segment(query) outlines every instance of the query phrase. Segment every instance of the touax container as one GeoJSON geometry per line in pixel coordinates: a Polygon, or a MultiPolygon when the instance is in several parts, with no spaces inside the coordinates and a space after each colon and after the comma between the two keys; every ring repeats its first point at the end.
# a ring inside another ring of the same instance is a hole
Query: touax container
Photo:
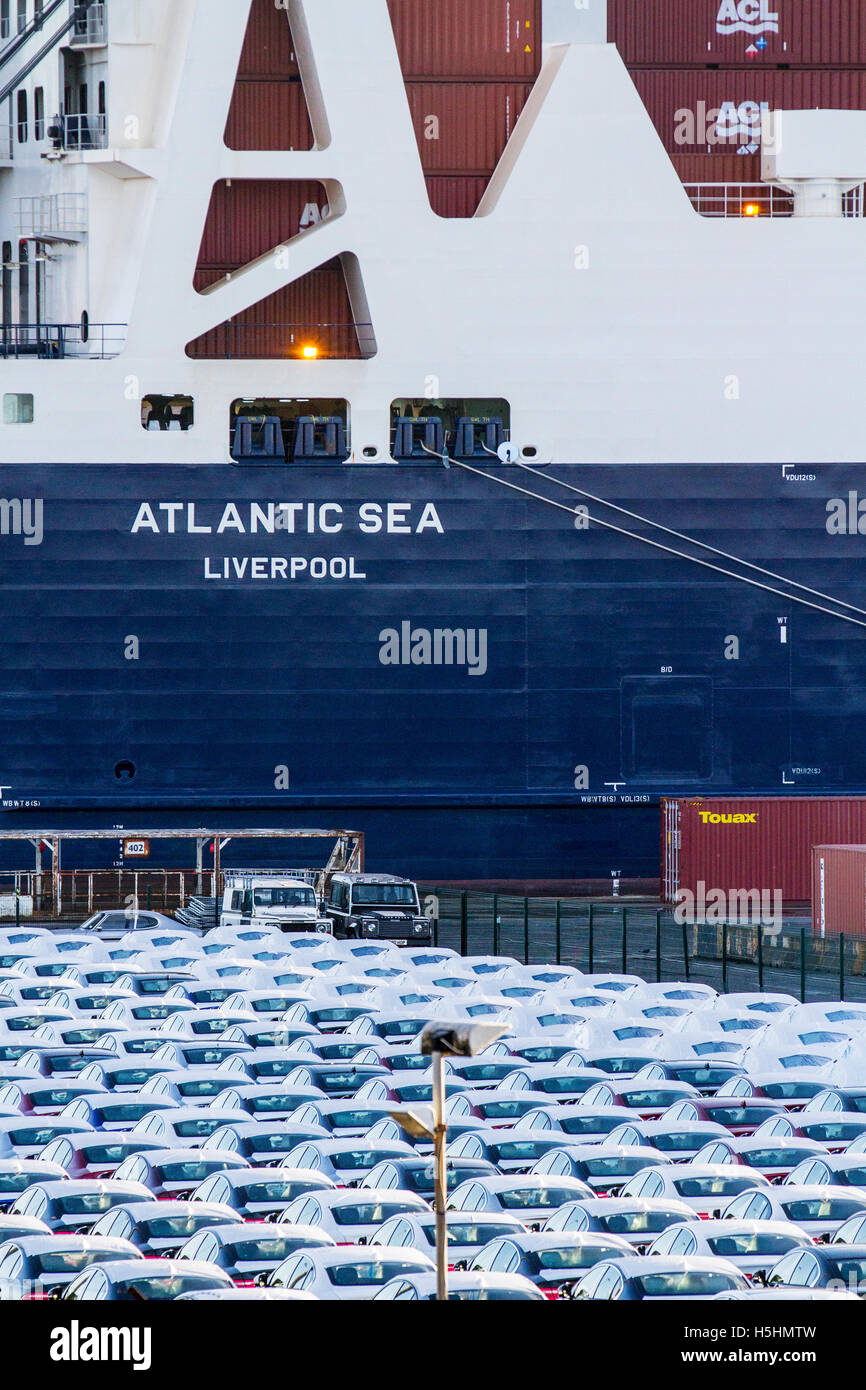
{"type": "Polygon", "coordinates": [[[726,892],[780,892],[785,903],[810,901],[813,845],[866,845],[866,797],[688,798],[662,798],[662,886],[665,899],[672,902],[681,890],[707,895],[717,889],[726,892]]]}

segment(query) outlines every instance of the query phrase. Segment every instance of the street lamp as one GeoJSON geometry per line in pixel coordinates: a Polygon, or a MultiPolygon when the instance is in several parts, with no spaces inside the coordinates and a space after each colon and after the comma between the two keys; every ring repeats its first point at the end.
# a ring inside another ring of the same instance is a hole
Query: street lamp
{"type": "Polygon", "coordinates": [[[411,1110],[391,1112],[393,1116],[411,1136],[432,1138],[434,1143],[437,1280],[437,1301],[447,1301],[447,1240],[446,1199],[447,1193],[445,1087],[443,1063],[443,1055],[471,1056],[477,1054],[508,1030],[507,1023],[442,1023],[430,1022],[421,1033],[421,1053],[433,1055],[432,1107],[420,1106],[411,1110]]]}

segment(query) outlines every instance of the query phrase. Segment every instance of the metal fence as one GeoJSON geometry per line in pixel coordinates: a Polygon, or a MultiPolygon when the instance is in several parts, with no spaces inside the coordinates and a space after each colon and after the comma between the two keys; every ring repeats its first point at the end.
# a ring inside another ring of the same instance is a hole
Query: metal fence
{"type": "Polygon", "coordinates": [[[791,994],[805,1002],[841,999],[866,1000],[866,939],[842,935],[824,939],[814,936],[809,920],[793,916],[780,930],[739,925],[701,926],[679,924],[668,911],[651,902],[624,903],[608,900],[535,898],[430,887],[421,889],[426,910],[437,920],[436,941],[465,955],[499,954],[532,964],[555,963],[573,966],[588,974],[613,973],[632,974],[649,981],[694,980],[709,984],[724,993],[755,990],[791,994]]]}
{"type": "MultiPolygon", "coordinates": [[[[688,183],[683,186],[695,209],[704,217],[717,218],[793,218],[795,206],[793,193],[785,188],[765,183],[749,184],[723,183],[688,183]]],[[[846,218],[862,218],[864,214],[863,184],[845,192],[842,199],[842,215],[846,218]]]]}

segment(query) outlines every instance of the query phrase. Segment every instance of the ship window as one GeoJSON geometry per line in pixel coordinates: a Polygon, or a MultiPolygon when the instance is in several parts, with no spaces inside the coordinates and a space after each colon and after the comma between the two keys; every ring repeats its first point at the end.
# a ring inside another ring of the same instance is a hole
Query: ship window
{"type": "Polygon", "coordinates": [[[5,393],[3,397],[3,424],[15,424],[32,423],[34,418],[34,398],[32,394],[26,393],[5,393]]]}
{"type": "Polygon", "coordinates": [[[156,394],[150,394],[141,400],[141,422],[144,429],[150,431],[186,431],[194,426],[194,401],[192,397],[184,395],[169,396],[156,394]]]}
{"type": "Polygon", "coordinates": [[[17,30],[20,34],[26,27],[27,19],[27,0],[17,0],[17,30]]]}
{"type": "Polygon", "coordinates": [[[622,687],[622,774],[629,779],[678,776],[685,778],[706,778],[712,773],[712,682],[708,678],[661,676],[625,678],[622,687]]]}
{"type": "MultiPolygon", "coordinates": [[[[2,278],[0,282],[0,322],[4,329],[12,323],[12,243],[5,240],[2,244],[2,267],[0,271],[2,278]]],[[[4,331],[3,338],[6,336],[4,331]]]]}
{"type": "Polygon", "coordinates": [[[28,120],[27,93],[23,90],[19,90],[17,97],[17,136],[19,144],[27,141],[28,137],[28,120]]]}
{"type": "Polygon", "coordinates": [[[10,23],[9,0],[0,0],[0,40],[8,39],[10,30],[10,23]]]}
{"type": "Polygon", "coordinates": [[[100,81],[98,85],[98,111],[100,115],[104,115],[106,112],[106,85],[104,81],[100,81]]]}
{"type": "Polygon", "coordinates": [[[510,404],[504,399],[420,399],[398,398],[391,403],[390,448],[392,458],[400,463],[432,464],[445,457],[466,461],[473,460],[489,465],[500,461],[499,450],[510,438],[510,404]]]}
{"type": "Polygon", "coordinates": [[[346,400],[337,398],[246,398],[233,401],[230,408],[229,433],[229,450],[233,463],[242,466],[284,466],[289,465],[338,466],[351,459],[349,404],[346,400]]]}
{"type": "Polygon", "coordinates": [[[85,115],[88,111],[88,87],[86,82],[79,85],[79,112],[85,115]]]}
{"type": "Polygon", "coordinates": [[[44,89],[41,87],[37,87],[34,92],[34,139],[38,141],[44,139],[45,133],[44,106],[44,89]]]}

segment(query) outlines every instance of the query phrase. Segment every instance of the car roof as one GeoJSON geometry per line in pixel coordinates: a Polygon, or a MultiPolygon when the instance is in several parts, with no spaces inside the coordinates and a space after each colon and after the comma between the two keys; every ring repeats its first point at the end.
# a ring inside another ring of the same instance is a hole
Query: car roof
{"type": "Polygon", "coordinates": [[[710,1256],[632,1255],[600,1262],[593,1268],[598,1269],[602,1263],[606,1265],[614,1265],[627,1279],[655,1273],[674,1272],[724,1272],[742,1277],[741,1271],[734,1265],[722,1257],[710,1256]]]}
{"type": "Polygon", "coordinates": [[[27,1255],[36,1255],[45,1251],[73,1251],[85,1249],[112,1250],[117,1248],[119,1256],[123,1251],[127,1258],[133,1258],[129,1251],[129,1242],[119,1237],[103,1235],[52,1233],[48,1235],[38,1235],[15,1237],[10,1243],[15,1244],[27,1255]]]}

